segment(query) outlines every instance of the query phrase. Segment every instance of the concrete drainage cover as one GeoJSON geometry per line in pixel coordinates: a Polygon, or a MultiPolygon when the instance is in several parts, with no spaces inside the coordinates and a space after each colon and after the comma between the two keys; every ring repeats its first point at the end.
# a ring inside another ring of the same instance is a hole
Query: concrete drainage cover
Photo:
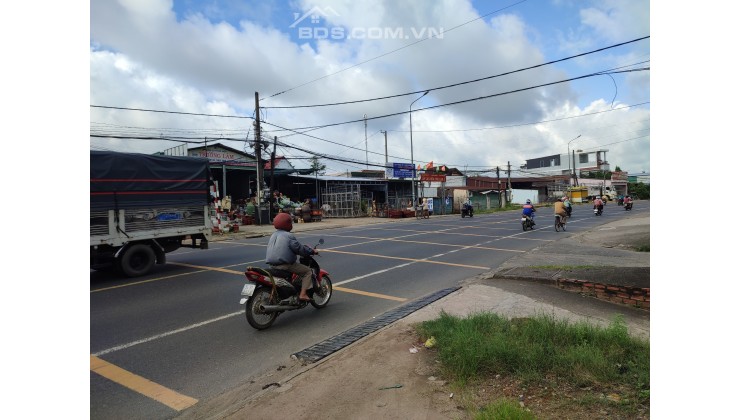
{"type": "Polygon", "coordinates": [[[459,287],[454,287],[443,289],[393,309],[364,323],[301,351],[290,356],[294,359],[311,363],[315,362],[339,350],[377,330],[390,324],[461,288],[459,287]]]}

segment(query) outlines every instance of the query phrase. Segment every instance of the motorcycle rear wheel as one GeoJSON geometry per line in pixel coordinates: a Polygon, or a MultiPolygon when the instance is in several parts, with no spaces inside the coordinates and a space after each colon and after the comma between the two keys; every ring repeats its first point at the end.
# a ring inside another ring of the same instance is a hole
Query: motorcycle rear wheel
{"type": "Polygon", "coordinates": [[[332,282],[328,275],[324,275],[319,285],[322,291],[321,295],[316,292],[313,293],[313,297],[310,303],[317,309],[321,309],[328,305],[329,301],[331,298],[333,290],[332,282]]]}
{"type": "Polygon", "coordinates": [[[270,296],[270,290],[266,288],[260,287],[255,290],[253,295],[246,301],[246,317],[249,324],[254,328],[258,330],[263,330],[270,327],[277,317],[278,312],[266,313],[259,308],[264,305],[276,304],[278,302],[271,301],[270,296]]]}

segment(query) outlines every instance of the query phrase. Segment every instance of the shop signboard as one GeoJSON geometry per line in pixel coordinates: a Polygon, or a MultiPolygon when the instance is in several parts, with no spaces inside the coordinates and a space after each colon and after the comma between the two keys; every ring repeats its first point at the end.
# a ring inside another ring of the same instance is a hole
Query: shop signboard
{"type": "Polygon", "coordinates": [[[397,178],[414,178],[414,168],[413,164],[409,163],[393,163],[393,176],[397,178]]]}

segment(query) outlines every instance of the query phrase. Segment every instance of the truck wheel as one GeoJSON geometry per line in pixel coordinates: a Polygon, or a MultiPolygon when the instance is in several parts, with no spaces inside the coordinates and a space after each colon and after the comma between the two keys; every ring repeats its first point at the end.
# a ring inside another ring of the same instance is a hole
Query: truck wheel
{"type": "Polygon", "coordinates": [[[155,254],[151,247],[143,244],[135,244],[128,249],[121,258],[120,263],[120,267],[123,273],[129,277],[135,277],[144,275],[150,271],[155,262],[155,254]]]}

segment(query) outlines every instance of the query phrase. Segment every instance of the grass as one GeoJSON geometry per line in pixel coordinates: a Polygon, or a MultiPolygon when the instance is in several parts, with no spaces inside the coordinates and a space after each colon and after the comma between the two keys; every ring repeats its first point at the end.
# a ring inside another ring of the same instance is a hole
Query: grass
{"type": "MultiPolygon", "coordinates": [[[[503,211],[521,210],[522,206],[520,205],[508,203],[505,207],[501,208],[495,207],[489,209],[481,208],[474,207],[474,214],[490,214],[503,211]]],[[[491,203],[493,207],[498,205],[499,204],[497,203],[491,203]]]]}
{"type": "Polygon", "coordinates": [[[475,415],[474,420],[496,420],[500,419],[513,420],[536,420],[536,417],[530,412],[524,410],[514,402],[506,399],[501,399],[489,404],[481,409],[481,411],[475,415]]]}
{"type": "Polygon", "coordinates": [[[641,252],[650,252],[650,246],[648,245],[642,245],[637,247],[636,246],[636,251],[641,252]]]}
{"type": "MultiPolygon", "coordinates": [[[[618,317],[605,329],[584,322],[572,323],[545,315],[510,320],[491,313],[479,313],[470,315],[463,319],[443,313],[439,318],[419,324],[416,330],[422,338],[435,337],[437,342],[437,354],[443,374],[451,378],[453,383],[460,387],[493,381],[501,376],[510,378],[525,387],[545,389],[568,389],[577,390],[592,389],[603,390],[607,394],[619,394],[618,403],[587,394],[576,397],[566,397],[556,404],[570,410],[600,410],[606,405],[621,412],[628,418],[633,413],[643,411],[649,406],[649,342],[629,336],[624,321],[618,317]]],[[[491,417],[483,413],[501,410],[518,410],[523,417],[526,412],[515,403],[511,404],[497,400],[486,404],[477,414],[479,419],[513,418],[531,418],[504,415],[491,417]]],[[[548,418],[539,414],[536,418],[548,418]]]]}

